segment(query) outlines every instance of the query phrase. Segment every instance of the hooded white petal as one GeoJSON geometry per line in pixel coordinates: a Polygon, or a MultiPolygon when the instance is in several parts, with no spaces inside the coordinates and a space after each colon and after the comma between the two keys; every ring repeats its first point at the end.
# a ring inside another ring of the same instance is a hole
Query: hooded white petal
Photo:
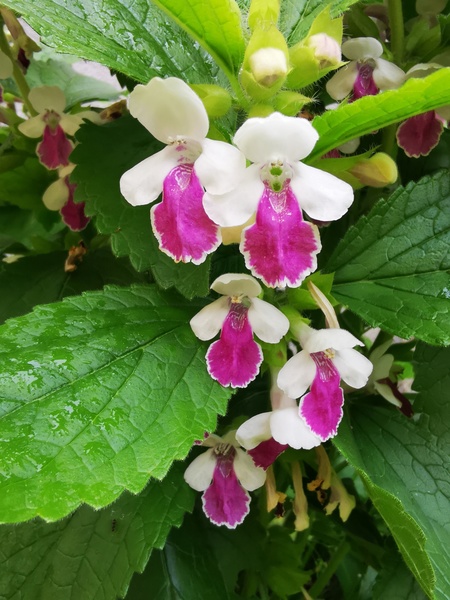
{"type": "Polygon", "coordinates": [[[394,64],[379,57],[376,61],[376,65],[373,72],[373,78],[377,87],[382,91],[386,90],[397,89],[404,83],[406,77],[404,71],[394,64]]]}
{"type": "Polygon", "coordinates": [[[32,88],[29,94],[29,101],[38,113],[42,113],[52,110],[59,114],[63,113],[66,103],[65,96],[62,90],[56,86],[41,86],[39,87],[32,88]]]}
{"type": "Polygon", "coordinates": [[[291,181],[291,187],[302,209],[313,219],[321,221],[331,221],[336,220],[346,213],[353,201],[354,196],[352,187],[347,183],[328,173],[302,163],[297,163],[293,166],[294,176],[291,181]]]}
{"type": "Polygon", "coordinates": [[[270,421],[272,436],[279,444],[287,444],[291,447],[297,449],[310,449],[321,444],[321,440],[313,433],[299,414],[298,406],[294,407],[273,411],[270,421]]]}
{"type": "Polygon", "coordinates": [[[342,45],[342,52],[344,56],[351,60],[357,61],[369,58],[377,58],[381,56],[383,52],[383,47],[381,43],[374,38],[368,37],[362,37],[358,38],[354,38],[347,41],[342,45]]]}
{"type": "Polygon", "coordinates": [[[233,466],[237,477],[244,489],[252,491],[264,485],[266,474],[262,468],[256,467],[251,457],[247,453],[240,449],[236,449],[236,454],[233,466]]]}
{"type": "Polygon", "coordinates": [[[161,151],[145,159],[123,174],[120,180],[120,189],[122,194],[128,202],[134,206],[144,205],[152,202],[158,198],[162,191],[164,179],[168,174],[176,165],[179,157],[174,146],[168,146],[161,151]]]}
{"type": "Polygon", "coordinates": [[[203,205],[206,212],[213,221],[222,227],[232,227],[240,225],[246,222],[256,210],[259,201],[264,191],[264,185],[260,177],[260,165],[256,164],[246,169],[240,181],[236,183],[236,187],[229,192],[221,195],[213,195],[207,192],[203,198],[203,205]]]}
{"type": "Polygon", "coordinates": [[[312,353],[323,351],[330,348],[337,350],[352,348],[357,345],[362,347],[365,344],[346,330],[338,328],[328,329],[314,330],[308,338],[306,342],[301,342],[304,350],[311,354],[312,353]]]}
{"type": "Polygon", "coordinates": [[[19,131],[24,135],[31,138],[38,138],[42,136],[46,125],[41,115],[37,115],[25,121],[18,126],[19,131]]]}
{"type": "Polygon", "coordinates": [[[265,412],[257,415],[244,422],[238,429],[236,432],[236,438],[240,445],[249,450],[257,447],[260,443],[269,439],[272,437],[270,426],[270,418],[273,412],[265,412]]]}
{"type": "Polygon", "coordinates": [[[351,349],[342,349],[337,351],[335,356],[332,360],[342,379],[350,386],[358,389],[363,387],[366,385],[373,368],[371,361],[355,350],[351,349]]]}
{"type": "Polygon", "coordinates": [[[357,76],[358,70],[356,62],[351,62],[336,73],[330,78],[326,84],[326,90],[331,97],[336,100],[342,100],[351,93],[355,81],[357,76]]]}
{"type": "Polygon", "coordinates": [[[258,296],[262,290],[258,281],[250,275],[244,274],[227,273],[220,276],[214,281],[210,287],[216,292],[225,296],[246,296],[252,298],[258,296]]]}
{"type": "Polygon", "coordinates": [[[250,118],[239,128],[234,138],[234,142],[251,162],[264,163],[274,160],[280,159],[294,162],[307,156],[312,150],[319,137],[317,132],[308,120],[300,118],[286,116],[276,112],[265,118],[250,118]]]}
{"type": "Polygon", "coordinates": [[[280,371],[278,376],[277,383],[280,388],[291,398],[298,398],[305,393],[313,381],[316,373],[316,366],[309,353],[303,350],[290,358],[280,371]]]}
{"type": "Polygon", "coordinates": [[[246,166],[245,157],[237,148],[225,142],[206,139],[202,142],[202,152],[195,162],[195,170],[201,183],[210,194],[223,194],[233,189],[237,184],[244,174],[246,166]]]}
{"type": "Polygon", "coordinates": [[[212,448],[195,458],[194,460],[185,471],[184,478],[190,487],[197,491],[205,491],[209,486],[212,480],[214,470],[216,463],[216,457],[212,448]]]}
{"type": "Polygon", "coordinates": [[[77,131],[82,124],[84,120],[87,120],[97,124],[101,124],[101,120],[98,114],[94,111],[82,111],[75,114],[64,114],[61,116],[60,125],[63,130],[69,135],[73,136],[77,131]]]}
{"type": "Polygon", "coordinates": [[[263,341],[269,343],[275,343],[279,342],[289,329],[290,324],[288,318],[278,309],[272,305],[258,298],[253,298],[248,313],[248,318],[254,334],[263,341]]]}
{"type": "Polygon", "coordinates": [[[65,183],[64,179],[59,179],[52,183],[45,191],[42,198],[44,205],[50,210],[56,211],[61,209],[65,205],[68,200],[69,196],[69,189],[65,183]]]}
{"type": "Polygon", "coordinates": [[[196,336],[203,341],[212,339],[220,330],[229,310],[228,298],[223,296],[205,307],[190,320],[191,328],[196,336]]]}
{"type": "Polygon", "coordinates": [[[155,77],[145,85],[137,85],[131,93],[129,100],[129,109],[132,115],[140,121],[143,126],[147,128],[154,137],[166,144],[173,139],[177,137],[191,138],[198,141],[203,140],[206,136],[209,126],[208,116],[201,100],[189,86],[180,79],[172,77],[165,79],[155,77]]]}

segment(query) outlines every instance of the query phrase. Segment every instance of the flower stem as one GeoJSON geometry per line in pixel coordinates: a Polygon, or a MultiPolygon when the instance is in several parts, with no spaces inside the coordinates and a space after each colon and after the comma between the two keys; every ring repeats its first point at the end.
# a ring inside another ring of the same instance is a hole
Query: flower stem
{"type": "Polygon", "coordinates": [[[0,16],[0,49],[11,59],[13,66],[13,77],[20,92],[23,102],[31,116],[35,116],[38,114],[29,101],[28,97],[30,89],[24,75],[18,65],[17,62],[12,55],[11,50],[6,38],[3,27],[4,23],[3,19],[0,16]]]}
{"type": "Polygon", "coordinates": [[[322,572],[316,580],[313,586],[308,591],[312,598],[317,598],[325,588],[341,562],[345,557],[351,548],[349,543],[347,541],[343,540],[330,560],[326,568],[322,572]]]}
{"type": "Polygon", "coordinates": [[[399,66],[401,66],[403,62],[404,42],[404,27],[402,5],[402,0],[388,0],[388,10],[391,34],[391,47],[395,63],[399,66]]]}

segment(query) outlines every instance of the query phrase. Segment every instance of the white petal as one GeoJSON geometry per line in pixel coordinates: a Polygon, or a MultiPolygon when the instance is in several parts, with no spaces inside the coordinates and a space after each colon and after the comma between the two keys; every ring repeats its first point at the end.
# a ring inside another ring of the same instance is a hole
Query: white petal
{"type": "Polygon", "coordinates": [[[435,109],[436,114],[442,119],[446,121],[450,121],[450,105],[446,105],[435,109]]]}
{"type": "Polygon", "coordinates": [[[326,90],[331,97],[336,100],[342,100],[349,95],[353,88],[354,83],[356,79],[358,70],[356,62],[351,62],[336,73],[330,78],[326,84],[326,90]]]}
{"type": "Polygon", "coordinates": [[[97,124],[101,124],[102,122],[97,112],[91,111],[82,111],[73,115],[71,114],[64,114],[61,116],[60,125],[65,132],[69,135],[73,136],[77,131],[86,119],[87,120],[97,124]]]}
{"type": "Polygon", "coordinates": [[[40,114],[29,119],[18,125],[19,131],[24,135],[31,138],[37,138],[42,136],[46,125],[40,114]]]}
{"type": "Polygon", "coordinates": [[[374,360],[373,355],[370,355],[370,360],[373,366],[373,371],[371,377],[371,381],[376,381],[380,379],[383,379],[388,377],[394,361],[394,356],[390,354],[385,354],[377,359],[379,360],[374,360]]]}
{"type": "Polygon", "coordinates": [[[290,326],[288,318],[278,309],[272,305],[258,298],[253,298],[248,313],[248,318],[254,334],[263,341],[269,343],[278,343],[287,332],[290,326]]]}
{"type": "Polygon", "coordinates": [[[257,163],[264,163],[278,159],[290,161],[295,161],[305,157],[311,152],[319,137],[317,132],[308,120],[295,117],[289,117],[276,112],[264,118],[250,118],[239,128],[234,138],[234,142],[250,161],[257,163]]]}
{"type": "Polygon", "coordinates": [[[375,382],[374,385],[376,391],[385,399],[392,404],[399,408],[403,407],[402,406],[402,402],[396,398],[393,392],[390,387],[386,384],[382,384],[375,382]]]}
{"type": "Polygon", "coordinates": [[[298,406],[274,411],[271,417],[270,424],[273,438],[280,444],[287,444],[291,447],[297,449],[310,449],[321,444],[321,440],[309,428],[299,414],[298,406]]]}
{"type": "Polygon", "coordinates": [[[340,145],[338,148],[342,153],[347,154],[351,154],[355,152],[359,146],[360,144],[360,138],[358,137],[340,145]]]}
{"type": "Polygon", "coordinates": [[[372,362],[354,349],[343,349],[336,352],[336,354],[332,361],[336,367],[341,377],[349,386],[359,389],[365,386],[373,368],[372,362]]]}
{"type": "Polygon", "coordinates": [[[61,209],[65,205],[69,198],[69,190],[63,179],[59,179],[52,183],[45,191],[42,198],[44,205],[50,210],[56,211],[61,209]]]}
{"type": "Polygon", "coordinates": [[[270,418],[273,412],[265,412],[257,415],[244,422],[238,429],[236,432],[236,438],[241,446],[249,450],[254,448],[262,442],[267,440],[272,437],[270,426],[270,418]]]}
{"type": "Polygon", "coordinates": [[[394,64],[381,58],[376,60],[376,65],[373,72],[373,78],[377,86],[381,91],[395,89],[399,88],[404,82],[406,77],[404,71],[394,64]]]}
{"type": "Polygon", "coordinates": [[[203,205],[206,212],[213,221],[222,227],[233,227],[245,223],[256,210],[259,201],[264,191],[264,185],[260,177],[260,165],[256,164],[246,169],[241,179],[231,191],[221,195],[213,195],[206,192],[203,198],[203,205]]]}
{"type": "Polygon", "coordinates": [[[213,449],[210,449],[197,457],[189,466],[184,473],[184,478],[190,487],[197,491],[205,491],[209,486],[212,480],[214,470],[216,463],[216,461],[213,449]]]}
{"type": "Polygon", "coordinates": [[[172,77],[165,79],[155,77],[146,85],[137,85],[130,94],[129,107],[131,114],[159,140],[165,143],[177,137],[186,137],[200,141],[205,138],[209,127],[209,120],[203,104],[200,99],[190,87],[180,79],[172,77]]]}
{"type": "Polygon", "coordinates": [[[315,330],[313,334],[311,334],[306,343],[302,343],[302,348],[311,354],[331,348],[337,350],[352,348],[357,345],[362,346],[365,344],[346,330],[338,328],[333,329],[327,329],[315,330]]]}
{"type": "Polygon", "coordinates": [[[206,139],[202,142],[202,153],[195,162],[195,170],[201,183],[210,194],[223,194],[233,189],[244,175],[246,166],[246,161],[244,155],[235,147],[225,142],[206,139]]]}
{"type": "Polygon", "coordinates": [[[351,60],[358,61],[367,58],[377,58],[381,56],[383,52],[383,47],[381,43],[374,38],[368,37],[362,37],[358,38],[354,38],[347,41],[342,45],[342,52],[344,56],[351,60]]]}
{"type": "Polygon", "coordinates": [[[256,467],[251,457],[242,450],[237,448],[234,463],[234,471],[243,488],[249,491],[252,491],[264,485],[266,474],[262,468],[256,467]]]}
{"type": "Polygon", "coordinates": [[[316,371],[316,367],[314,361],[307,352],[303,350],[294,356],[290,358],[280,371],[278,376],[277,383],[280,388],[291,398],[298,398],[304,394],[313,381],[316,371]]]}
{"type": "Polygon", "coordinates": [[[212,284],[210,287],[218,293],[227,296],[245,296],[253,298],[259,295],[262,290],[258,281],[250,275],[244,274],[227,273],[218,277],[212,284]]]}
{"type": "Polygon", "coordinates": [[[224,296],[213,302],[202,309],[190,320],[190,324],[195,336],[204,341],[212,339],[220,330],[229,310],[228,298],[224,296]]]}
{"type": "Polygon", "coordinates": [[[134,206],[144,205],[156,200],[162,191],[164,179],[172,169],[176,166],[178,157],[176,150],[173,146],[168,146],[161,151],[140,162],[134,167],[123,174],[120,180],[120,189],[122,194],[128,202],[134,206]]]}
{"type": "Polygon", "coordinates": [[[354,196],[352,187],[347,183],[328,173],[310,166],[305,165],[301,163],[297,163],[293,166],[294,176],[291,182],[291,187],[302,209],[313,219],[321,221],[331,221],[336,220],[346,213],[353,201],[354,196]]]}
{"type": "Polygon", "coordinates": [[[59,114],[63,113],[66,103],[65,96],[62,90],[56,86],[42,86],[31,89],[29,96],[29,100],[30,102],[38,113],[43,113],[48,110],[52,110],[59,114]]]}

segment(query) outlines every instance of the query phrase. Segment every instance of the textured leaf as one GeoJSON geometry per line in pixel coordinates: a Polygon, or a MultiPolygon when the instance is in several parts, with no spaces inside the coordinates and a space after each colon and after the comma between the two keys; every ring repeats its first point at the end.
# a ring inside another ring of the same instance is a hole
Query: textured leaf
{"type": "Polygon", "coordinates": [[[380,572],[375,582],[373,589],[373,600],[426,600],[426,596],[411,573],[407,568],[398,553],[389,552],[383,560],[383,568],[380,572]]]}
{"type": "Polygon", "coordinates": [[[192,83],[203,82],[211,83],[217,71],[208,56],[193,43],[191,38],[174,23],[170,23],[165,15],[148,0],[74,0],[69,1],[63,0],[5,0],[3,4],[19,12],[24,18],[41,36],[43,42],[61,52],[98,62],[145,83],[153,76],[178,76],[192,83]]]}
{"type": "Polygon", "coordinates": [[[237,74],[243,59],[245,48],[245,44],[241,24],[241,14],[237,3],[233,0],[210,0],[206,2],[199,0],[151,0],[163,10],[179,25],[201,44],[224,70],[237,74]]]}
{"type": "Polygon", "coordinates": [[[394,334],[404,338],[413,336],[433,344],[446,345],[450,343],[450,182],[448,172],[442,172],[432,177],[426,177],[418,183],[411,183],[405,189],[399,188],[387,201],[380,200],[368,215],[360,219],[356,225],[350,228],[327,264],[327,271],[336,271],[332,293],[340,301],[373,326],[379,326],[394,334]]]}
{"type": "Polygon", "coordinates": [[[16,599],[27,600],[114,600],[125,595],[133,572],[143,571],[153,548],[161,548],[171,527],[180,525],[185,512],[192,510],[194,494],[184,482],[182,466],[176,466],[162,482],[153,481],[137,496],[125,493],[112,505],[99,512],[83,505],[71,516],[56,523],[48,524],[38,520],[13,526],[1,525],[0,560],[3,575],[0,579],[0,597],[4,600],[16,599]]]}
{"type": "Polygon", "coordinates": [[[135,272],[129,264],[128,259],[116,259],[107,247],[93,252],[88,252],[74,272],[64,272],[64,266],[68,252],[60,252],[43,255],[25,257],[14,263],[5,265],[0,275],[0,288],[3,292],[0,296],[0,322],[4,322],[6,319],[24,314],[31,311],[35,305],[56,302],[67,296],[79,294],[83,291],[101,289],[105,284],[128,285],[137,282],[145,282],[146,277],[135,272]]]}
{"type": "Polygon", "coordinates": [[[159,285],[164,288],[174,287],[188,298],[207,295],[209,291],[209,274],[210,258],[198,266],[191,264],[177,263],[160,251],[150,225],[150,206],[134,207],[127,203],[120,193],[119,181],[122,174],[137,163],[159,150],[161,146],[139,122],[131,117],[123,117],[109,125],[101,127],[86,123],[77,134],[77,139],[81,142],[72,154],[72,159],[78,165],[73,174],[73,179],[78,185],[76,192],[76,199],[86,202],[86,214],[97,216],[96,225],[101,233],[111,234],[113,252],[119,256],[129,256],[132,264],[139,271],[150,269],[159,285]]]}
{"type": "Polygon", "coordinates": [[[13,206],[0,207],[0,248],[7,248],[15,243],[20,244],[29,249],[37,249],[43,243],[51,244],[56,241],[58,235],[65,226],[62,222],[60,216],[57,212],[52,212],[45,209],[36,212],[21,210],[17,207],[13,206]]]}
{"type": "Polygon", "coordinates": [[[0,204],[9,203],[24,209],[32,209],[42,207],[42,197],[45,190],[54,180],[55,176],[39,163],[37,158],[30,157],[25,159],[23,163],[10,170],[0,173],[0,204]]]}
{"type": "Polygon", "coordinates": [[[194,440],[215,429],[217,413],[223,413],[231,392],[211,380],[205,368],[205,344],[200,343],[191,331],[189,320],[201,307],[188,304],[181,297],[162,293],[154,286],[134,286],[130,288],[109,288],[38,308],[29,315],[10,320],[0,328],[0,357],[3,363],[0,378],[0,517],[3,522],[15,522],[39,516],[51,521],[63,517],[84,501],[97,508],[107,505],[126,489],[136,493],[142,490],[150,476],[162,478],[174,460],[185,457],[194,440]]]}
{"type": "Polygon", "coordinates": [[[416,115],[450,103],[450,68],[444,68],[422,79],[410,79],[400,88],[396,90],[383,92],[375,96],[367,96],[349,104],[340,107],[336,110],[327,111],[322,115],[315,118],[313,124],[321,137],[308,158],[308,162],[312,162],[331,150],[346,142],[370,133],[374,131],[416,115]]]}

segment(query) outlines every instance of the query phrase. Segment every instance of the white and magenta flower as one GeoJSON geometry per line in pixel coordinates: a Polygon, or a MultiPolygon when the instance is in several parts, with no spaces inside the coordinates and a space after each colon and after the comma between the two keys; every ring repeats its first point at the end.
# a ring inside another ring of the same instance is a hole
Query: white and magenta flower
{"type": "Polygon", "coordinates": [[[256,222],[243,230],[240,248],[244,255],[247,267],[269,287],[297,287],[317,266],[316,256],[321,247],[318,230],[313,224],[303,219],[302,209],[314,220],[327,222],[338,219],[347,211],[353,200],[353,191],[350,185],[323,171],[298,162],[310,153],[318,139],[318,133],[306,119],[285,116],[279,113],[274,113],[265,118],[251,118],[242,125],[234,137],[234,142],[250,161],[254,164],[247,168],[243,177],[235,189],[221,196],[205,193],[204,206],[209,216],[222,227],[233,227],[246,222],[256,210],[256,222]]]}
{"type": "Polygon", "coordinates": [[[358,345],[363,347],[363,343],[346,330],[335,328],[315,330],[303,324],[299,333],[302,350],[289,359],[279,372],[278,385],[290,398],[300,398],[300,414],[313,433],[324,441],[335,435],[343,414],[342,408],[344,400],[343,390],[340,386],[341,379],[353,388],[361,388],[366,384],[373,367],[371,362],[352,347],[358,345]],[[310,392],[303,395],[309,388],[310,392]]]}
{"type": "Polygon", "coordinates": [[[85,202],[77,203],[74,202],[74,195],[77,185],[70,182],[69,177],[75,167],[74,163],[60,169],[58,173],[59,178],[48,187],[45,191],[42,199],[44,204],[49,210],[56,211],[60,211],[63,222],[73,231],[81,231],[88,225],[90,218],[86,216],[84,210],[85,202]]]}
{"type": "Polygon", "coordinates": [[[263,359],[261,348],[253,339],[254,333],[263,341],[269,343],[278,343],[289,329],[289,322],[283,313],[273,306],[257,297],[261,292],[261,286],[253,277],[243,274],[224,274],[214,281],[210,288],[223,296],[204,308],[190,320],[190,324],[196,336],[202,340],[210,340],[221,331],[220,339],[216,341],[210,346],[206,355],[208,373],[223,386],[245,387],[256,377],[263,359]]]}
{"type": "Polygon", "coordinates": [[[245,167],[245,159],[236,148],[224,142],[206,139],[209,123],[207,113],[200,99],[182,80],[172,77],[165,80],[155,77],[146,85],[138,85],[130,95],[129,108],[132,115],[157,139],[167,145],[163,150],[142,161],[123,175],[120,181],[121,192],[127,201],[134,206],[144,205],[155,201],[162,192],[162,201],[151,208],[151,223],[161,250],[177,261],[200,263],[220,245],[221,239],[219,228],[206,213],[203,207],[204,188],[212,193],[221,194],[229,191],[245,167]]]}
{"type": "Polygon", "coordinates": [[[66,135],[73,136],[82,124],[84,119],[95,121],[99,118],[94,111],[83,111],[76,114],[65,114],[66,101],[63,91],[56,86],[42,86],[31,89],[29,96],[29,100],[33,107],[39,114],[20,124],[18,128],[23,135],[33,138],[44,137],[37,147],[37,153],[41,163],[49,169],[55,169],[69,165],[69,158],[74,146],[73,142],[68,139],[66,135]]]}
{"type": "Polygon", "coordinates": [[[252,491],[264,485],[266,474],[264,470],[255,466],[250,456],[240,448],[235,438],[234,432],[230,432],[222,438],[215,435],[208,436],[200,445],[210,447],[206,452],[198,456],[190,465],[185,472],[184,477],[187,482],[194,490],[204,492],[202,496],[203,510],[212,523],[233,529],[243,521],[248,512],[251,499],[247,491],[252,491]]]}
{"type": "Polygon", "coordinates": [[[314,434],[301,415],[296,401],[290,398],[280,390],[275,403],[273,393],[271,393],[272,411],[259,414],[244,422],[236,432],[236,439],[247,451],[257,466],[267,469],[284,450],[289,446],[296,449],[310,449],[321,444],[321,438],[314,434]]]}
{"type": "Polygon", "coordinates": [[[342,46],[342,53],[351,61],[330,78],[326,85],[326,89],[329,95],[336,100],[341,100],[350,95],[350,100],[353,101],[368,95],[376,95],[380,91],[395,89],[401,86],[405,79],[405,72],[394,64],[381,58],[383,51],[383,45],[374,38],[368,37],[349,39],[342,46]]]}

